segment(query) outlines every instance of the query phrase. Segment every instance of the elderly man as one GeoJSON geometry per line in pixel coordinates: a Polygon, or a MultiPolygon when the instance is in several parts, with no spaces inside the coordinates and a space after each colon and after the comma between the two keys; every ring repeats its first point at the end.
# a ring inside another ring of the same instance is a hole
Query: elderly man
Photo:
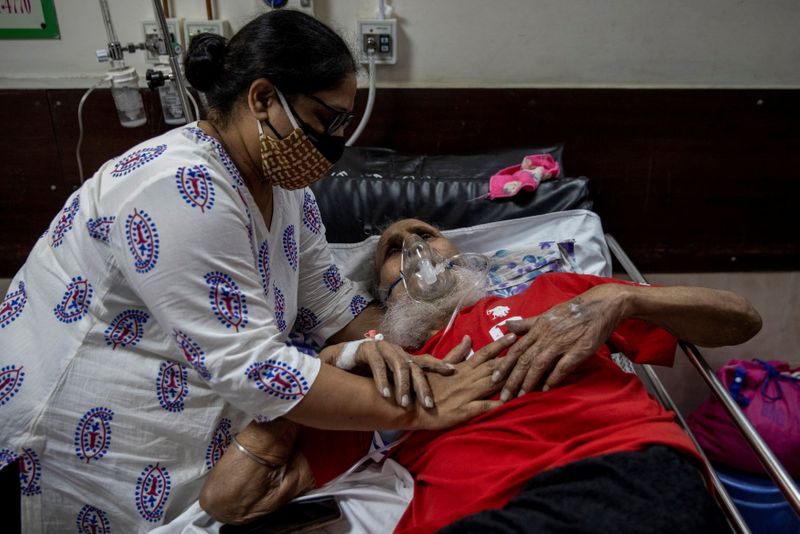
{"type": "MultiPolygon", "coordinates": [[[[475,273],[453,266],[454,282],[436,299],[421,300],[407,295],[409,272],[401,285],[400,261],[404,240],[411,234],[422,237],[431,249],[446,258],[459,252],[436,228],[412,218],[394,223],[382,235],[376,254],[381,290],[387,295],[383,334],[386,340],[437,357],[481,347],[513,333],[520,337],[495,367],[491,380],[502,386],[502,405],[451,430],[415,432],[395,449],[392,457],[410,471],[415,481],[414,498],[396,529],[402,532],[426,532],[442,528],[454,532],[648,531],[718,532],[727,525],[703,484],[697,452],[672,415],[649,396],[636,376],[624,372],[611,360],[611,352],[623,352],[636,363],[671,365],[678,337],[707,347],[743,343],[761,329],[760,317],[745,299],[728,292],[701,288],[651,287],[598,277],[561,273],[540,275],[526,291],[508,298],[486,297],[476,290],[475,273]],[[462,307],[449,328],[445,328],[456,306],[462,307]]],[[[350,434],[326,439],[303,440],[302,463],[320,484],[363,453],[362,436],[350,434]]],[[[227,464],[221,461],[206,486],[227,480],[227,488],[207,491],[204,506],[214,514],[226,516],[225,503],[241,502],[244,486],[224,474],[227,464]]],[[[381,365],[372,365],[378,388],[384,379],[381,365]]],[[[340,350],[333,348],[326,354],[334,363],[340,350]]],[[[443,270],[429,267],[428,277],[443,270]]],[[[290,447],[284,447],[283,457],[288,458],[290,447]]]]}

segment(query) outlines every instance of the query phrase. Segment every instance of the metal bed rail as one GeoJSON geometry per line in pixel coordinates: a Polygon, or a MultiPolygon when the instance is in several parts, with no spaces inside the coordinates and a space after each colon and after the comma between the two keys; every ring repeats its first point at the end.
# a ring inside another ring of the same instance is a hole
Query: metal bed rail
{"type": "MultiPolygon", "coordinates": [[[[717,399],[721,402],[769,475],[781,491],[796,514],[800,517],[800,491],[789,474],[738,406],[733,400],[697,348],[690,343],[679,341],[679,346],[701,376],[717,399]]],[[[697,447],[709,468],[713,484],[722,507],[732,525],[740,532],[750,532],[691,431],[655,372],[650,365],[637,366],[643,371],[640,375],[648,384],[665,407],[673,411],[681,424],[697,447]]],[[[646,279],[636,267],[616,240],[611,234],[606,233],[605,238],[611,252],[632,280],[641,283],[647,283],[646,279]]]]}

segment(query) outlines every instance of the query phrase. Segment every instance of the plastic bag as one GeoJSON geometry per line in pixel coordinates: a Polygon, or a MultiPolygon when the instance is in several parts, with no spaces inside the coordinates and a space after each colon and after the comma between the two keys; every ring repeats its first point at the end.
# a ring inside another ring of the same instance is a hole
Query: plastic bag
{"type": "MultiPolygon", "coordinates": [[[[800,476],[800,368],[791,369],[788,363],[779,361],[733,360],[728,362],[715,373],[759,433],[788,471],[795,477],[800,476]]],[[[687,419],[689,426],[711,461],[749,472],[763,474],[763,469],[758,459],[720,402],[712,396],[701,404],[687,419]]]]}

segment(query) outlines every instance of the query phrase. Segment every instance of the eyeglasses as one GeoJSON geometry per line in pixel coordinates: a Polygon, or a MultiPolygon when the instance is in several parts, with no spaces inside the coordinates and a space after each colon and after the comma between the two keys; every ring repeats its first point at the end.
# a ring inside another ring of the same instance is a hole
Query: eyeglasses
{"type": "Polygon", "coordinates": [[[319,98],[313,95],[307,94],[306,96],[324,107],[335,114],[335,115],[325,128],[325,134],[332,135],[337,131],[345,128],[350,124],[355,117],[355,113],[349,112],[341,111],[332,107],[319,98]]]}

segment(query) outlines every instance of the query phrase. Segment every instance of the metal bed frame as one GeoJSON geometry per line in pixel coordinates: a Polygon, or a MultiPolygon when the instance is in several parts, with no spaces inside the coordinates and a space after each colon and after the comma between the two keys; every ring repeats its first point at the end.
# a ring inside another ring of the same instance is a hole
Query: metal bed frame
{"type": "MultiPolygon", "coordinates": [[[[766,471],[781,491],[796,514],[800,517],[800,491],[792,478],[729,394],[699,351],[694,345],[679,340],[679,346],[709,387],[714,396],[720,401],[750,446],[756,454],[766,471]]],[[[635,367],[638,375],[664,406],[674,412],[679,422],[695,444],[708,468],[719,503],[735,531],[742,533],[750,533],[749,529],[688,426],[684,418],[677,409],[669,394],[651,366],[637,364],[635,367]]],[[[647,283],[646,279],[636,267],[613,236],[605,233],[606,241],[613,256],[632,280],[641,283],[647,283]]]]}

